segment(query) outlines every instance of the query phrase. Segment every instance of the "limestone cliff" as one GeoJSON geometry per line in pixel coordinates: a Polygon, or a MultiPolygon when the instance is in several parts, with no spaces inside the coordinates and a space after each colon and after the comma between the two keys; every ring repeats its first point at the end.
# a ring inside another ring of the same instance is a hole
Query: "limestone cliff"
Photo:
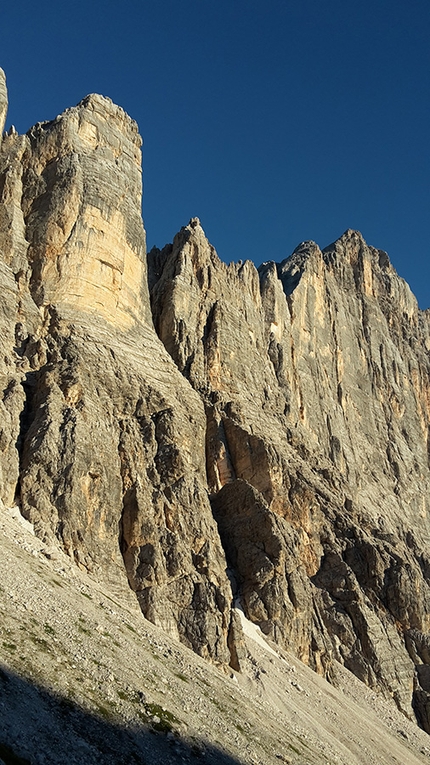
{"type": "Polygon", "coordinates": [[[225,571],[224,556],[207,495],[204,452],[205,418],[202,402],[177,369],[153,330],[146,277],[145,238],[141,215],[141,140],[134,122],[108,99],[93,94],[51,122],[36,125],[26,136],[6,135],[0,154],[2,286],[1,343],[1,426],[0,445],[1,497],[7,506],[15,501],[43,539],[57,541],[80,566],[104,578],[127,598],[127,579],[147,617],[200,653],[216,662],[228,663],[231,590],[225,571]]]}
{"type": "Polygon", "coordinates": [[[1,143],[3,131],[4,129],[7,111],[8,101],[6,83],[5,75],[2,69],[0,69],[0,143],[1,143]]]}
{"type": "Polygon", "coordinates": [[[359,233],[348,231],[323,253],[314,242],[304,242],[282,264],[266,263],[257,271],[252,263],[222,264],[206,238],[196,218],[168,246],[149,255],[154,320],[157,331],[179,368],[203,399],[207,418],[207,473],[213,508],[237,591],[248,616],[276,641],[293,648],[302,660],[333,678],[337,659],[372,687],[385,689],[408,715],[414,708],[422,725],[429,731],[428,681],[430,596],[428,435],[429,429],[429,323],[406,284],[395,273],[386,254],[367,246],[359,233]]]}
{"type": "MultiPolygon", "coordinates": [[[[221,263],[196,218],[180,231],[172,244],[149,253],[147,266],[141,208],[140,137],[135,123],[108,99],[93,94],[52,121],[36,125],[23,137],[9,130],[0,147],[0,275],[2,290],[0,321],[0,497],[7,506],[16,502],[44,540],[61,546],[80,567],[105,580],[125,600],[133,590],[146,617],[211,661],[239,668],[243,649],[240,626],[231,609],[233,597],[239,598],[247,616],[268,635],[335,683],[339,661],[372,687],[392,696],[400,708],[430,732],[429,407],[429,320],[383,253],[367,246],[359,233],[348,231],[326,251],[307,241],[281,264],[221,263]]],[[[0,123],[5,120],[7,99],[4,77],[0,72],[0,123]]]]}

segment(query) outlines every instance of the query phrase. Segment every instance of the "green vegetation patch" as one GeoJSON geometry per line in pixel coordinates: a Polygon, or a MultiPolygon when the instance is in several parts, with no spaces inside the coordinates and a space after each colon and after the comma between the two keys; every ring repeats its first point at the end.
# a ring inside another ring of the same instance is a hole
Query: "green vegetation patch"
{"type": "Polygon", "coordinates": [[[30,635],[30,640],[38,647],[45,651],[49,651],[50,647],[48,643],[45,639],[34,635],[30,635]]]}
{"type": "Polygon", "coordinates": [[[143,694],[138,693],[137,691],[131,688],[122,688],[116,690],[117,694],[123,701],[127,701],[134,704],[140,704],[143,694]]]}
{"type": "Polygon", "coordinates": [[[149,721],[152,729],[155,731],[166,734],[172,731],[175,724],[178,725],[180,721],[175,716],[175,715],[157,704],[145,703],[147,704],[143,704],[146,716],[152,718],[149,721]]]}
{"type": "Polygon", "coordinates": [[[14,644],[3,641],[2,646],[3,644],[4,649],[10,651],[15,651],[17,648],[18,647],[14,644]]]}
{"type": "Polygon", "coordinates": [[[214,706],[224,715],[229,715],[229,711],[228,710],[223,704],[219,702],[217,698],[213,697],[210,697],[208,693],[207,695],[206,693],[203,695],[206,695],[214,706]]]}
{"type": "Polygon", "coordinates": [[[105,706],[101,705],[97,705],[98,712],[102,718],[107,719],[111,719],[112,715],[112,711],[111,711],[105,706]]]}

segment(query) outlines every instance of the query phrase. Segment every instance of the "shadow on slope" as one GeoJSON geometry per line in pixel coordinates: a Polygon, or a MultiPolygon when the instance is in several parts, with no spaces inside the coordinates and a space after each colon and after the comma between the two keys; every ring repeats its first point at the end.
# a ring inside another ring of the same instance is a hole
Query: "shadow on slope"
{"type": "Polygon", "coordinates": [[[213,765],[240,765],[240,761],[197,739],[186,740],[176,732],[168,717],[148,717],[146,705],[142,702],[141,716],[146,721],[140,725],[135,722],[121,724],[112,720],[107,706],[99,706],[99,715],[84,709],[73,701],[0,667],[0,763],[7,765],[97,765],[165,765],[179,763],[203,763],[213,765]]]}

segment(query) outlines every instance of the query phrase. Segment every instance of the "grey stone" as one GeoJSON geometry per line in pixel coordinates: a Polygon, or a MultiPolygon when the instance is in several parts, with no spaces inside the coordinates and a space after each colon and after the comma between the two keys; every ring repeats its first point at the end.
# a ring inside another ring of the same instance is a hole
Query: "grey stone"
{"type": "Polygon", "coordinates": [[[406,283],[398,277],[386,254],[368,246],[358,232],[348,231],[324,252],[313,242],[304,242],[282,264],[266,263],[257,271],[249,261],[239,265],[222,263],[206,239],[196,218],[165,249],[148,253],[154,324],[170,355],[204,401],[207,419],[207,475],[215,513],[229,564],[233,570],[246,615],[272,637],[333,681],[334,660],[342,662],[367,684],[384,689],[407,715],[412,715],[414,662],[428,660],[424,642],[430,611],[430,582],[428,562],[430,477],[427,446],[430,413],[427,392],[429,380],[429,325],[427,312],[421,312],[406,283]]]}
{"type": "Polygon", "coordinates": [[[39,536],[51,547],[56,543],[83,569],[104,580],[124,600],[134,591],[146,617],[215,663],[228,663],[231,590],[224,568],[224,555],[206,491],[204,407],[199,398],[179,372],[153,330],[146,276],[145,236],[141,215],[141,140],[135,123],[108,99],[93,94],[51,122],[36,125],[26,136],[8,136],[3,143],[0,160],[4,175],[0,222],[1,270],[4,316],[0,316],[2,381],[0,474],[2,499],[9,506],[15,499],[39,536]]]}
{"type": "Polygon", "coordinates": [[[5,507],[16,503],[50,550],[60,546],[79,567],[104,582],[124,602],[134,596],[148,619],[210,661],[239,670],[247,655],[240,622],[232,612],[233,589],[247,616],[270,638],[335,683],[338,661],[364,682],[394,699],[401,710],[428,726],[428,682],[430,597],[429,519],[430,321],[383,252],[368,246],[358,232],[349,231],[322,252],[314,242],[304,242],[280,264],[222,264],[195,217],[164,249],[151,251],[146,265],[145,233],[141,217],[141,142],[136,124],[106,97],[91,95],[50,122],[37,124],[23,137],[13,132],[2,140],[0,155],[0,286],[0,495],[5,507]]]}
{"type": "Polygon", "coordinates": [[[6,118],[8,106],[8,97],[6,83],[6,79],[4,71],[0,67],[0,146],[5,125],[6,118]]]}

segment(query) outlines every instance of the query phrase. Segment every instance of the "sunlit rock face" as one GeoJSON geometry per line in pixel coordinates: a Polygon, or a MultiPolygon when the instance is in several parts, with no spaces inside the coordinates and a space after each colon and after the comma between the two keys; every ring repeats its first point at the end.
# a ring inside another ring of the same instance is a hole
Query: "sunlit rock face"
{"type": "Polygon", "coordinates": [[[384,688],[408,715],[414,710],[425,727],[427,689],[419,685],[423,665],[429,661],[430,570],[429,545],[429,323],[404,281],[398,277],[385,253],[368,246],[358,232],[349,231],[322,252],[314,242],[304,242],[282,264],[266,263],[257,271],[251,263],[222,264],[194,218],[164,250],[149,253],[149,274],[155,327],[177,366],[203,399],[207,418],[206,452],[208,484],[225,551],[246,614],[274,639],[292,649],[307,663],[330,677],[335,673],[335,660],[342,662],[371,687],[384,688]]]}
{"type": "Polygon", "coordinates": [[[85,311],[93,311],[121,329],[129,329],[135,321],[144,319],[147,308],[146,286],[145,239],[141,215],[141,142],[136,123],[108,99],[92,94],[74,108],[68,110],[51,122],[36,125],[28,134],[30,147],[24,158],[24,184],[23,205],[30,260],[32,267],[31,292],[38,305],[63,304],[85,311]]]}
{"type": "MultiPolygon", "coordinates": [[[[140,139],[135,123],[108,99],[93,95],[50,122],[38,124],[23,137],[9,129],[0,148],[0,392],[0,497],[7,506],[16,502],[42,538],[62,547],[78,565],[109,584],[119,598],[136,597],[145,616],[209,660],[239,669],[244,650],[239,621],[232,614],[233,595],[240,600],[247,616],[273,639],[335,682],[338,661],[369,685],[393,697],[400,708],[430,731],[428,669],[430,663],[429,450],[429,321],[383,252],[367,246],[360,234],[351,230],[322,252],[314,242],[304,242],[282,264],[221,263],[196,217],[162,250],[150,251],[147,270],[141,207],[140,139]]],[[[0,120],[4,125],[7,103],[5,80],[0,75],[0,120]]]]}
{"type": "Polygon", "coordinates": [[[129,598],[132,588],[146,617],[211,661],[228,665],[235,635],[230,625],[231,588],[225,571],[225,559],[206,489],[205,446],[206,418],[201,400],[181,374],[153,330],[146,274],[145,234],[141,214],[141,140],[134,122],[108,99],[93,94],[52,121],[36,125],[23,137],[12,131],[3,140],[0,156],[0,272],[2,295],[0,377],[1,381],[0,492],[6,506],[16,502],[42,538],[61,545],[79,566],[104,579],[121,598],[129,598]]]}
{"type": "Polygon", "coordinates": [[[8,106],[8,99],[5,74],[2,69],[0,69],[0,145],[5,125],[6,118],[8,106]]]}

